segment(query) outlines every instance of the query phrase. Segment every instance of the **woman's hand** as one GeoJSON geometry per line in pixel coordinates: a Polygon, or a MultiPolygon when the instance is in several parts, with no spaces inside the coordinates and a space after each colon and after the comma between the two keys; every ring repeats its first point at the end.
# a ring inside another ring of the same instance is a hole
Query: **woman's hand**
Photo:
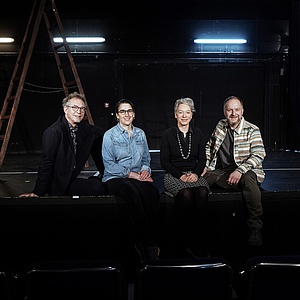
{"type": "Polygon", "coordinates": [[[130,172],[128,176],[128,178],[132,178],[140,181],[144,181],[153,182],[153,180],[149,172],[145,170],[143,170],[137,173],[135,172],[130,172]]]}
{"type": "Polygon", "coordinates": [[[180,180],[184,181],[185,182],[196,182],[198,179],[198,175],[194,173],[190,172],[187,172],[183,174],[180,178],[180,180]]]}

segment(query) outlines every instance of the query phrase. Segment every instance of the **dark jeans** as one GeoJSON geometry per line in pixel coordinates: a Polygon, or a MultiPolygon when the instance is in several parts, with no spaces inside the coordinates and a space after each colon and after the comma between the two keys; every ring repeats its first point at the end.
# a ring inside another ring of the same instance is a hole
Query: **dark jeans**
{"type": "Polygon", "coordinates": [[[142,241],[145,247],[156,245],[155,239],[156,225],[158,215],[160,200],[160,193],[154,183],[127,178],[115,178],[107,181],[106,184],[109,195],[110,194],[118,196],[125,200],[128,205],[130,215],[134,224],[138,241],[142,241]]]}
{"type": "Polygon", "coordinates": [[[261,200],[261,193],[256,174],[252,171],[248,171],[247,173],[243,174],[237,186],[232,186],[227,183],[227,180],[230,174],[225,172],[221,170],[215,170],[213,171],[208,171],[204,176],[211,187],[214,184],[222,188],[228,189],[232,189],[242,191],[243,197],[248,210],[248,218],[247,223],[248,227],[255,227],[261,229],[263,225],[261,218],[263,212],[261,200]]]}

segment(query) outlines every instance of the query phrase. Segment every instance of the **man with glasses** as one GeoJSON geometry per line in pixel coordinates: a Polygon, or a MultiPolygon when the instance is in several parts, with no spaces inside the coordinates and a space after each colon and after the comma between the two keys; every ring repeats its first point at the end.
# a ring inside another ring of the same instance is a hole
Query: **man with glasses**
{"type": "Polygon", "coordinates": [[[65,97],[62,102],[64,114],[59,117],[58,120],[44,131],[42,141],[42,156],[38,172],[38,175],[35,186],[32,192],[19,195],[19,197],[41,197],[47,195],[74,195],[78,196],[85,195],[103,195],[105,191],[103,181],[92,178],[80,178],[79,176],[90,156],[91,155],[100,174],[103,175],[104,166],[101,153],[103,134],[103,130],[96,126],[88,123],[84,119],[87,103],[84,95],[74,92],[65,97]]]}

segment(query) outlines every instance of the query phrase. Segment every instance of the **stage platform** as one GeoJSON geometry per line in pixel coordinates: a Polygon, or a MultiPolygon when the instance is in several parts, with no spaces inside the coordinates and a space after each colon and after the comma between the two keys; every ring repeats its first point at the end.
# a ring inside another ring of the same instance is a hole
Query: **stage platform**
{"type": "MultiPolygon", "coordinates": [[[[0,199],[1,249],[0,262],[18,272],[22,272],[27,265],[38,260],[95,259],[111,259],[121,262],[131,278],[139,262],[134,247],[133,227],[129,217],[126,204],[120,199],[113,196],[19,198],[18,194],[31,191],[35,182],[40,154],[30,155],[8,154],[0,174],[0,199]]],[[[207,227],[210,238],[209,250],[212,256],[218,256],[228,259],[233,265],[236,271],[240,270],[247,258],[258,255],[300,254],[300,243],[298,237],[300,229],[300,153],[296,151],[270,151],[267,156],[264,165],[267,177],[262,186],[262,199],[264,211],[263,220],[263,247],[248,247],[247,242],[246,214],[241,193],[229,192],[215,192],[209,196],[209,207],[210,221],[207,227]]],[[[186,258],[186,253],[182,252],[178,225],[174,214],[173,199],[163,194],[162,181],[164,172],[160,168],[158,152],[152,152],[152,166],[154,180],[161,192],[161,202],[157,233],[162,258],[186,258]]],[[[94,174],[95,170],[91,161],[89,170],[83,171],[81,176],[86,177],[94,174]]]]}
{"type": "MultiPolygon", "coordinates": [[[[17,197],[19,194],[31,191],[34,185],[37,173],[40,156],[40,154],[7,154],[5,158],[4,163],[0,172],[0,198],[5,197],[17,197]]],[[[295,151],[281,150],[279,151],[268,151],[264,164],[264,168],[266,173],[266,178],[261,187],[266,191],[296,191],[300,190],[300,151],[295,151]]],[[[163,178],[164,172],[161,167],[159,160],[159,152],[155,151],[151,151],[151,165],[153,172],[153,178],[160,191],[163,192],[163,178]]],[[[93,161],[91,160],[88,170],[83,171],[81,175],[83,177],[87,177],[93,175],[96,171],[93,161]]]]}

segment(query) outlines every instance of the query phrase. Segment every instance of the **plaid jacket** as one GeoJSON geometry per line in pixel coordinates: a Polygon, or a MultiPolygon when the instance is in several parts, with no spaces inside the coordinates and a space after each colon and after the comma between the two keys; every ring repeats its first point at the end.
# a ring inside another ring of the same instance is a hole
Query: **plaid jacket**
{"type": "MultiPolygon", "coordinates": [[[[263,170],[262,164],[266,154],[260,131],[258,127],[242,118],[241,124],[234,132],[234,160],[238,167],[237,170],[243,174],[250,170],[256,173],[258,182],[262,183],[265,177],[265,173],[263,170]]],[[[218,151],[226,135],[228,127],[227,119],[222,119],[217,124],[209,140],[206,145],[206,166],[208,170],[214,170],[216,165],[217,159],[218,151]]]]}

